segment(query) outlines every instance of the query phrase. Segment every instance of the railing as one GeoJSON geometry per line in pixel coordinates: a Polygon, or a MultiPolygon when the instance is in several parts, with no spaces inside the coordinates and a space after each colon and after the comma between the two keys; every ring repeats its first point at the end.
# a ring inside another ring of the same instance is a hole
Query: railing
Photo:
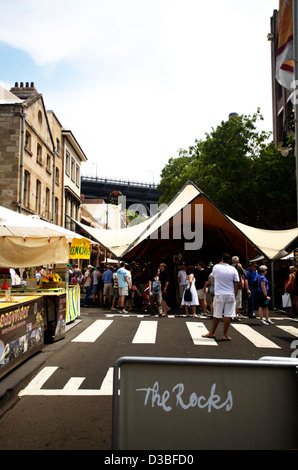
{"type": "Polygon", "coordinates": [[[92,176],[82,175],[81,177],[81,181],[86,181],[103,183],[115,185],[119,184],[129,186],[139,187],[146,188],[150,188],[157,189],[157,185],[154,183],[143,182],[133,181],[122,179],[116,179],[105,177],[92,176]]]}

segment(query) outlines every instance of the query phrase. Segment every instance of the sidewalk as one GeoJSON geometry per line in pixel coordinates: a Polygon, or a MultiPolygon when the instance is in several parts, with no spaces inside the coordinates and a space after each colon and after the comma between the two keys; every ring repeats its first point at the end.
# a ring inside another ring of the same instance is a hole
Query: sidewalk
{"type": "Polygon", "coordinates": [[[29,381],[31,376],[39,369],[40,369],[50,356],[55,352],[62,348],[65,344],[65,339],[67,342],[67,334],[71,329],[79,324],[83,320],[79,318],[66,326],[66,337],[54,343],[45,344],[41,351],[30,357],[1,379],[0,380],[0,418],[5,412],[7,407],[11,406],[11,400],[15,397],[24,386],[24,381],[29,381]]]}

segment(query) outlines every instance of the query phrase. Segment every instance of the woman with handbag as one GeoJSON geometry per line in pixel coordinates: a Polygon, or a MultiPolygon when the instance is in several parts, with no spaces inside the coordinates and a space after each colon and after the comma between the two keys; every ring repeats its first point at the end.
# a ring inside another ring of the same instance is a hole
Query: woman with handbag
{"type": "Polygon", "coordinates": [[[287,281],[285,281],[285,293],[286,293],[290,294],[291,304],[289,314],[293,315],[294,311],[293,307],[295,304],[296,310],[296,316],[298,313],[298,299],[297,284],[296,279],[297,271],[295,267],[290,265],[289,270],[290,272],[289,277],[287,281]]]}
{"type": "Polygon", "coordinates": [[[196,306],[200,304],[199,303],[196,287],[195,282],[195,278],[193,272],[193,266],[188,266],[186,272],[186,287],[183,294],[181,305],[185,305],[185,313],[188,318],[190,316],[188,310],[188,309],[191,305],[193,316],[195,317],[199,317],[196,313],[196,306]]]}

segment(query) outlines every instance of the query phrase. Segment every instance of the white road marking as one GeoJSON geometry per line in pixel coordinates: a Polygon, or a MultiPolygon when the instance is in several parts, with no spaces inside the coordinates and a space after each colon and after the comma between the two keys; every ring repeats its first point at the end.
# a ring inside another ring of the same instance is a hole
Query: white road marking
{"type": "Polygon", "coordinates": [[[146,344],[154,344],[156,341],[157,323],[159,322],[155,321],[141,321],[136,333],[133,339],[132,343],[137,344],[135,343],[141,344],[139,343],[146,344]]]}
{"type": "Polygon", "coordinates": [[[298,337],[298,329],[292,326],[287,326],[281,325],[277,327],[283,330],[293,336],[298,337]]]}
{"type": "Polygon", "coordinates": [[[97,320],[85,330],[82,333],[72,340],[72,342],[95,342],[102,333],[110,326],[113,321],[114,320],[97,320]]]}
{"type": "Polygon", "coordinates": [[[108,396],[113,394],[113,367],[109,368],[107,373],[103,381],[100,389],[81,389],[79,388],[85,379],[85,377],[71,377],[63,389],[41,389],[46,382],[54,373],[59,367],[45,367],[28,385],[25,389],[19,392],[19,397],[26,396],[108,396]]]}
{"type": "MultiPolygon", "coordinates": [[[[235,329],[250,341],[257,347],[262,348],[270,348],[281,349],[281,348],[270,340],[268,339],[258,332],[257,333],[254,329],[247,325],[241,324],[233,324],[231,327],[235,329]]],[[[261,328],[268,328],[270,327],[265,325],[261,328]]]]}
{"type": "Polygon", "coordinates": [[[202,337],[203,335],[208,333],[208,330],[203,322],[186,322],[186,324],[194,344],[196,345],[213,346],[218,346],[214,338],[204,338],[202,337]]]}

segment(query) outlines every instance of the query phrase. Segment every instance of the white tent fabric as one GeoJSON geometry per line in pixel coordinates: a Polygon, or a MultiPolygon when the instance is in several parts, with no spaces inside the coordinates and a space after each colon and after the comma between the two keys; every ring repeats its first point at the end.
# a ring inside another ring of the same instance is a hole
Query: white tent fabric
{"type": "Polygon", "coordinates": [[[33,237],[58,237],[62,236],[66,237],[67,241],[70,242],[75,238],[85,238],[80,235],[57,225],[47,222],[34,216],[27,216],[10,210],[0,206],[0,236],[10,236],[33,237]]]}
{"type": "Polygon", "coordinates": [[[207,222],[209,227],[213,224],[215,228],[219,224],[221,229],[228,233],[236,233],[245,240],[255,247],[258,252],[271,260],[278,259],[283,252],[298,236],[298,228],[287,230],[265,230],[251,227],[236,221],[223,214],[193,183],[188,182],[165,209],[157,215],[138,225],[124,229],[114,230],[106,230],[89,227],[83,224],[79,224],[82,228],[115,255],[120,258],[131,252],[139,245],[147,239],[151,237],[165,224],[171,219],[173,224],[180,220],[173,218],[189,204],[196,204],[205,203],[203,221],[204,227],[207,222]]]}
{"type": "Polygon", "coordinates": [[[255,244],[266,257],[271,260],[278,259],[283,256],[284,252],[289,245],[298,237],[298,228],[291,229],[287,230],[268,230],[260,229],[248,226],[234,220],[230,218],[233,224],[249,239],[255,244]]]}
{"type": "Polygon", "coordinates": [[[90,235],[113,254],[120,258],[130,245],[132,241],[136,239],[143,233],[147,230],[150,221],[148,220],[136,225],[127,228],[110,230],[94,228],[77,222],[76,223],[80,226],[90,235]]]}
{"type": "Polygon", "coordinates": [[[51,237],[49,241],[44,237],[29,237],[24,239],[23,237],[0,237],[0,266],[3,267],[22,268],[36,266],[41,266],[54,263],[57,264],[67,264],[69,257],[69,245],[65,237],[51,237]]]}
{"type": "Polygon", "coordinates": [[[66,229],[34,217],[23,215],[0,206],[0,266],[5,267],[14,267],[19,268],[50,264],[63,264],[68,262],[69,258],[69,243],[75,238],[84,238],[84,237],[66,229]]]}

